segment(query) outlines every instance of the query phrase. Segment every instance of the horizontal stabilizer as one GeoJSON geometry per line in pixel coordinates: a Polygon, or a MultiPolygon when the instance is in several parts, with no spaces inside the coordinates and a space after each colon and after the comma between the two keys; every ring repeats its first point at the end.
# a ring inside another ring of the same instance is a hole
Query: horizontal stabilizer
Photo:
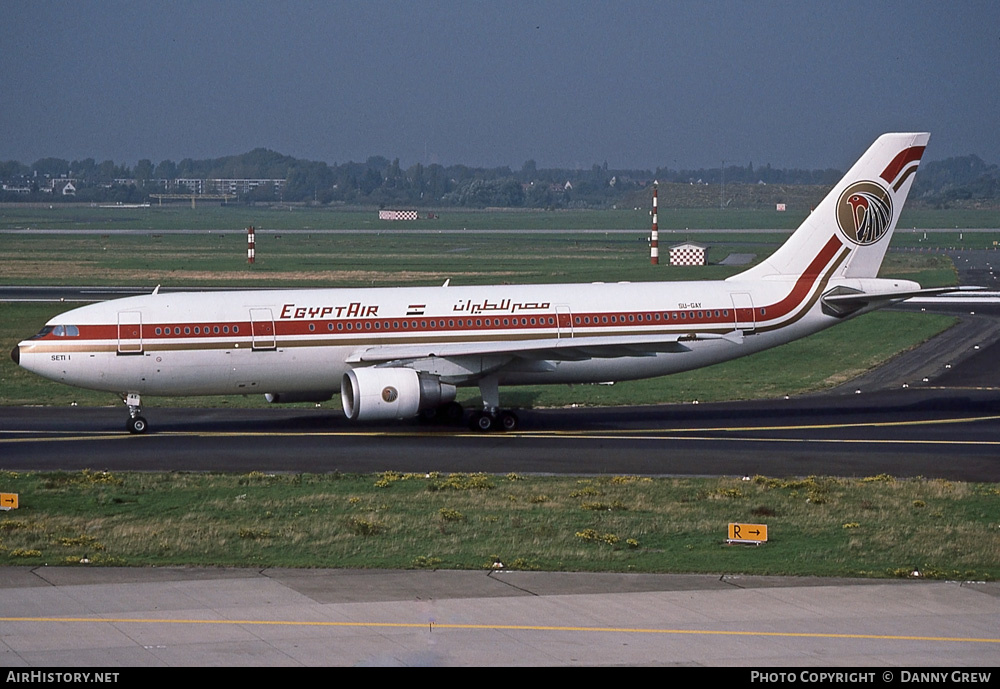
{"type": "Polygon", "coordinates": [[[913,298],[925,297],[981,290],[981,287],[940,287],[919,289],[869,292],[850,290],[843,288],[836,288],[822,297],[824,309],[833,315],[844,316],[870,306],[880,306],[913,298]]]}
{"type": "Polygon", "coordinates": [[[862,306],[870,304],[904,300],[914,297],[943,295],[955,292],[976,291],[985,288],[977,287],[941,287],[939,288],[926,288],[915,290],[908,290],[893,292],[865,293],[866,292],[835,294],[830,294],[823,297],[823,301],[830,304],[847,305],[857,305],[862,306]]]}

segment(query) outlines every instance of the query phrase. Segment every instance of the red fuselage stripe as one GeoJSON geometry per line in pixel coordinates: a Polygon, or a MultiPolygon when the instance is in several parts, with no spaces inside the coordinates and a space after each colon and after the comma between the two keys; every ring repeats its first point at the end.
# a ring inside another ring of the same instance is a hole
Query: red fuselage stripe
{"type": "Polygon", "coordinates": [[[767,307],[769,319],[780,318],[791,312],[807,299],[814,283],[821,277],[823,270],[836,255],[843,246],[842,242],[835,236],[831,236],[831,238],[798,279],[794,287],[785,298],[772,306],[767,307]],[[775,313],[770,313],[772,308],[775,313]]]}

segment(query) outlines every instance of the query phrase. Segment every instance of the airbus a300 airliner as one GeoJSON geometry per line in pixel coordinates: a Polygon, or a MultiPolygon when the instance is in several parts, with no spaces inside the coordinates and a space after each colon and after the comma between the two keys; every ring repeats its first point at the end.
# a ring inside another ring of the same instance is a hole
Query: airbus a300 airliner
{"type": "Polygon", "coordinates": [[[607,382],[653,377],[715,364],[799,339],[862,313],[919,294],[948,290],[922,290],[916,282],[876,277],[929,137],[928,133],[893,133],[880,136],[776,253],[746,271],[720,281],[566,284],[283,290],[148,294],[79,307],[50,320],[37,335],[18,344],[11,355],[21,366],[47,378],[80,387],[120,393],[129,408],[128,431],[141,434],[149,427],[141,412],[141,397],[265,393],[271,402],[323,401],[340,392],[344,413],[352,420],[401,419],[438,414],[461,418],[462,410],[455,401],[457,386],[478,386],[484,404],[471,415],[473,428],[514,430],[519,422],[513,411],[499,408],[500,385],[607,382]]]}

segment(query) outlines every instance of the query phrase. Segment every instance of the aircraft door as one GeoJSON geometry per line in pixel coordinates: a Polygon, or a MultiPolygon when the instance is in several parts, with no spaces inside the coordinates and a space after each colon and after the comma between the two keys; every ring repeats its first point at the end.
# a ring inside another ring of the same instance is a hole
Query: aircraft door
{"type": "Polygon", "coordinates": [[[566,338],[571,338],[574,336],[571,311],[569,305],[556,305],[557,336],[559,339],[566,338]]]}
{"type": "Polygon", "coordinates": [[[731,297],[734,309],[734,317],[735,329],[747,332],[752,332],[755,328],[755,311],[751,295],[748,293],[732,293],[731,297]]]}
{"type": "Polygon", "coordinates": [[[259,350],[272,350],[276,348],[275,330],[272,312],[270,308],[251,308],[250,310],[252,337],[252,349],[256,351],[259,350]]]}
{"type": "Polygon", "coordinates": [[[136,311],[118,312],[118,341],[117,354],[143,354],[143,349],[142,332],[141,313],[136,311]]]}

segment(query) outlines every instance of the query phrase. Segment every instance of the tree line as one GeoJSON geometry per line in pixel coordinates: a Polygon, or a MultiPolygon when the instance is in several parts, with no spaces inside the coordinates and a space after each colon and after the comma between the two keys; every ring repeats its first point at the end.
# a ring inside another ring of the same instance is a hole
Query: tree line
{"type": "MultiPolygon", "coordinates": [[[[14,161],[0,161],[0,201],[80,201],[141,203],[158,193],[184,193],[188,190],[178,185],[179,179],[252,179],[281,181],[275,184],[262,184],[239,197],[239,203],[278,202],[338,205],[448,207],[610,208],[639,191],[648,189],[653,181],[706,185],[735,184],[832,185],[844,174],[838,170],[780,169],[750,164],[687,170],[610,169],[606,163],[586,169],[539,168],[534,160],[527,160],[519,170],[416,163],[404,169],[398,160],[373,155],[364,162],[329,163],[297,159],[260,147],[244,154],[204,160],[159,161],[140,160],[132,167],[107,161],[43,158],[29,165],[14,161]],[[73,180],[73,195],[61,193],[60,180],[73,180]]],[[[923,163],[911,196],[932,205],[943,207],[968,200],[1000,201],[1000,170],[974,155],[923,163]]]]}

